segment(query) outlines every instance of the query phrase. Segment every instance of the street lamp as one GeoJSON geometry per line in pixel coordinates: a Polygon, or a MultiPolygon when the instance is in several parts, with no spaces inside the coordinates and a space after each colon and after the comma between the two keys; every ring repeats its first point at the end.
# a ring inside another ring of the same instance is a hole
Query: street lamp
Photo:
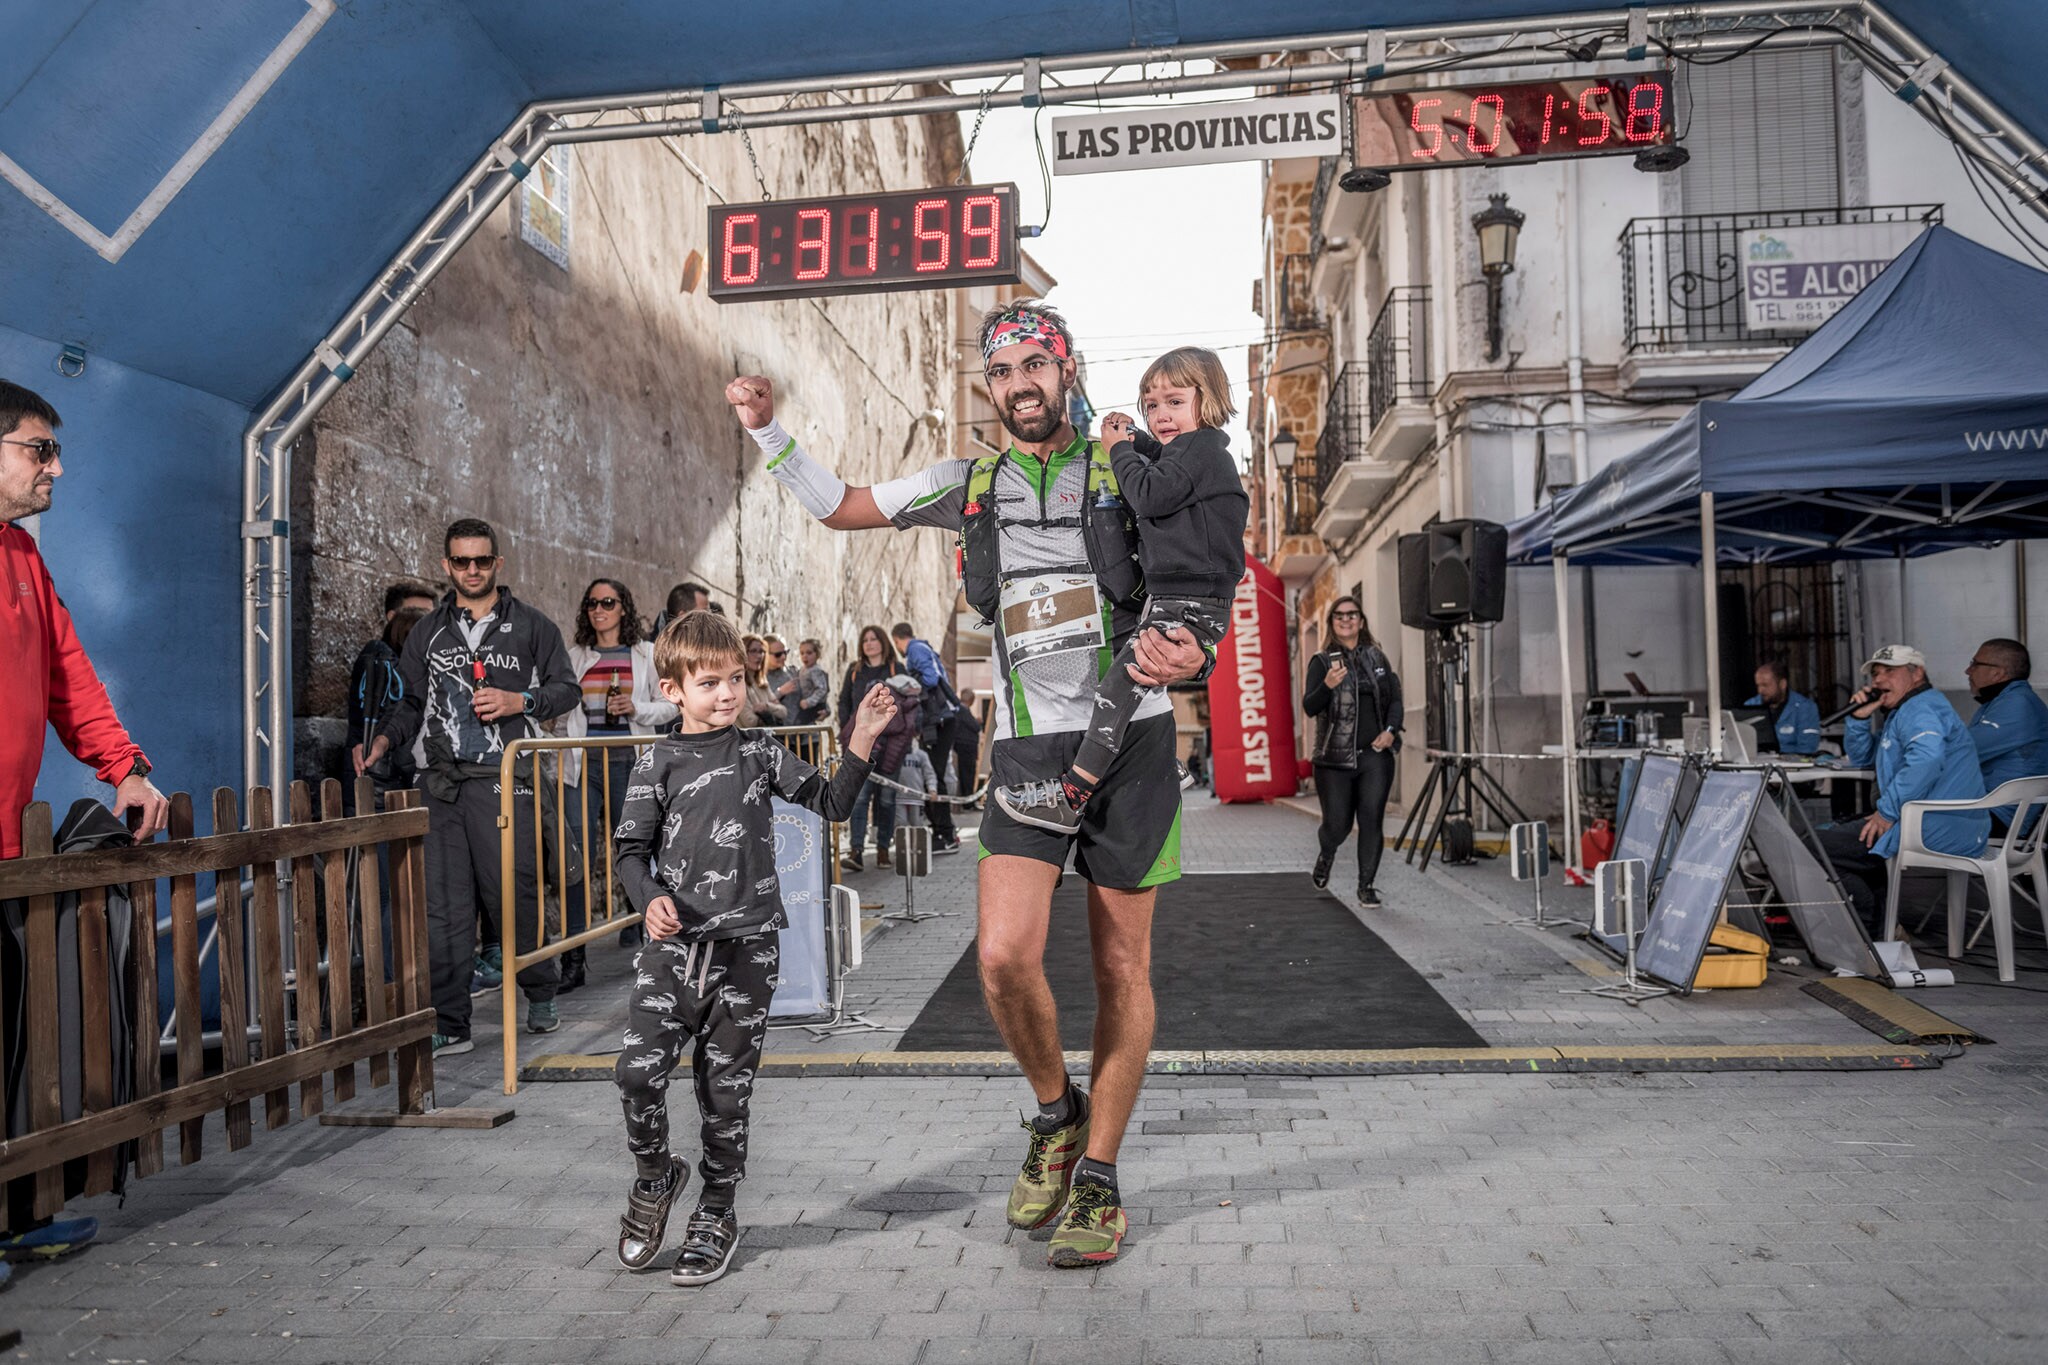
{"type": "Polygon", "coordinates": [[[1301,532],[1296,512],[1296,493],[1294,467],[1299,451],[1298,440],[1289,429],[1281,426],[1269,444],[1284,491],[1284,506],[1287,523],[1286,530],[1288,534],[1297,534],[1301,532]]]}
{"type": "Polygon", "coordinates": [[[1489,207],[1474,216],[1472,222],[1479,238],[1481,261],[1487,288],[1487,360],[1499,360],[1502,346],[1501,299],[1503,278],[1514,270],[1519,231],[1525,221],[1525,214],[1508,207],[1506,193],[1494,193],[1489,196],[1489,207]]]}
{"type": "Polygon", "coordinates": [[[1271,448],[1274,459],[1283,477],[1291,477],[1291,471],[1298,453],[1299,442],[1288,429],[1282,427],[1271,443],[1271,448]]]}

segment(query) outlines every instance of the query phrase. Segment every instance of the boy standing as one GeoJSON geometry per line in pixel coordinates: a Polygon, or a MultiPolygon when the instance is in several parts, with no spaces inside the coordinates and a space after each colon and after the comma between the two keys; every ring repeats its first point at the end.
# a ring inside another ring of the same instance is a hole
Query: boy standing
{"type": "Polygon", "coordinates": [[[660,692],[682,711],[675,729],[640,755],[626,793],[615,841],[617,871],[632,906],[643,913],[649,941],[638,954],[618,1077],[630,1149],[638,1166],[618,1244],[619,1261],[629,1269],[645,1268],[661,1247],[669,1210],[688,1178],[685,1163],[669,1151],[665,1091],[686,1042],[694,1035],[693,1077],[702,1123],[702,1191],[670,1279],[685,1286],[707,1283],[725,1274],[739,1238],[733,1194],[744,1173],[749,1104],[779,959],[778,936],[786,921],[777,875],[771,794],[837,821],[847,818],[867,776],[872,744],[896,712],[890,690],[878,684],[859,704],[841,767],[830,781],[770,737],[735,725],[747,688],[742,636],[726,618],[700,609],[671,622],[654,645],[660,692]]]}

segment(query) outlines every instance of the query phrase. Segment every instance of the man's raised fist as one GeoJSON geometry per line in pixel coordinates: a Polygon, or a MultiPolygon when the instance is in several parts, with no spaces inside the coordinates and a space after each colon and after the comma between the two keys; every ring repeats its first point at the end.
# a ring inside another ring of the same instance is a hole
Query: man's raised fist
{"type": "Polygon", "coordinates": [[[757,430],[768,425],[774,415],[774,398],[772,381],[762,376],[740,376],[726,385],[725,398],[733,407],[740,421],[749,429],[757,430]]]}

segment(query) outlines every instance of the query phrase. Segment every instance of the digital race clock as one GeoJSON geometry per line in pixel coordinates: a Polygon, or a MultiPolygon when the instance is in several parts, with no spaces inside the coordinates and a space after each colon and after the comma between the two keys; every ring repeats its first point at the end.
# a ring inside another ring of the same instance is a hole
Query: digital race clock
{"type": "Polygon", "coordinates": [[[884,194],[711,206],[708,237],[712,262],[710,297],[722,302],[959,286],[971,282],[1013,282],[1019,279],[1015,185],[957,186],[884,194]]]}
{"type": "Polygon", "coordinates": [[[1657,70],[1598,77],[1416,89],[1365,94],[1354,97],[1355,167],[1392,171],[1436,166],[1521,161],[1634,152],[1672,143],[1674,123],[1668,71],[1657,70]]]}

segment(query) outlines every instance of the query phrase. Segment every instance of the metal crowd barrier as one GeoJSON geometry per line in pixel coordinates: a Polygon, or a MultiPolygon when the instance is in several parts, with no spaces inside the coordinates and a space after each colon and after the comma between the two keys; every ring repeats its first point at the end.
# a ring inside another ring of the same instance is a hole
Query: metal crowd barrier
{"type": "MultiPolygon", "coordinates": [[[[642,750],[660,739],[660,735],[627,735],[612,737],[518,739],[507,746],[500,764],[500,935],[502,948],[503,1084],[507,1096],[517,1092],[521,994],[516,977],[524,969],[643,922],[643,915],[627,906],[614,874],[614,831],[610,815],[613,781],[607,753],[619,749],[642,750]],[[535,852],[535,911],[541,941],[530,953],[518,951],[515,866],[519,838],[528,837],[535,852]],[[524,830],[515,815],[515,774],[524,762],[535,794],[524,830]],[[587,924],[572,934],[569,925],[572,869],[578,873],[573,893],[588,907],[587,924]],[[582,834],[573,860],[559,855],[568,845],[570,804],[580,811],[582,834]],[[579,782],[573,787],[567,783],[563,756],[579,752],[583,759],[579,782]],[[552,796],[552,830],[544,817],[543,787],[552,796]],[[549,867],[546,836],[552,831],[557,856],[549,867]],[[602,898],[588,893],[601,885],[602,898]]],[[[763,728],[808,763],[827,772],[837,751],[837,729],[823,725],[763,728]]],[[[837,880],[840,826],[827,821],[827,901],[837,880]]]]}

